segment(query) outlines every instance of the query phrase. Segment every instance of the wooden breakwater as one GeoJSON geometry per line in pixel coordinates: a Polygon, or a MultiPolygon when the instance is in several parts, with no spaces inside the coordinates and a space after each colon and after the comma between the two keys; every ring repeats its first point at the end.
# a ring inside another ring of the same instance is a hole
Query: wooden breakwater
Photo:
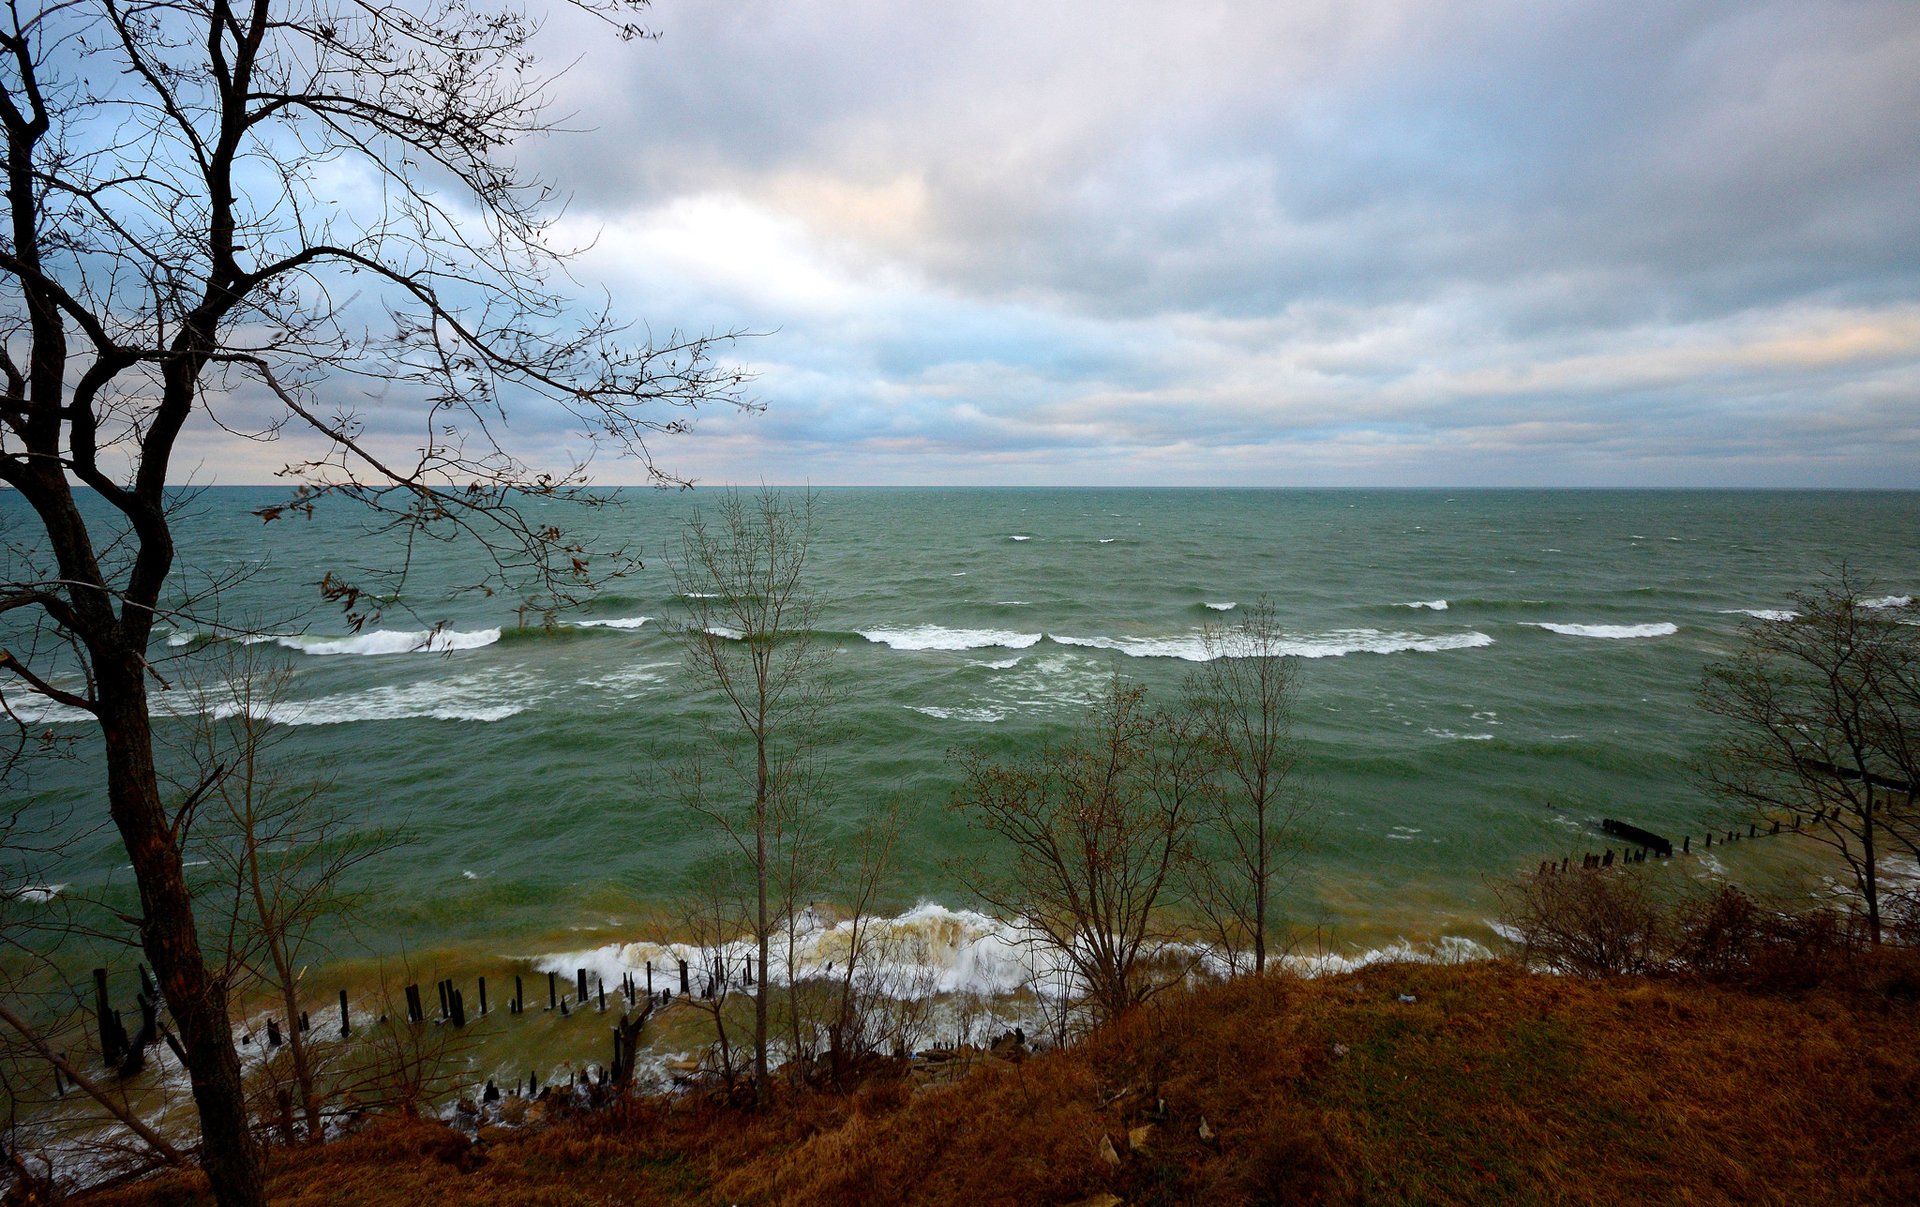
{"type": "MultiPolygon", "coordinates": [[[[750,954],[737,969],[722,958],[699,972],[684,958],[657,967],[653,961],[625,974],[611,988],[600,975],[578,967],[569,983],[556,971],[547,972],[547,1003],[535,1012],[565,1018],[583,1014],[609,1014],[610,1002],[619,1020],[610,1029],[612,1059],[603,1068],[621,1079],[632,1074],[640,1021],[679,1000],[711,1000],[741,986],[750,988],[763,981],[750,954]]],[[[93,969],[92,1018],[102,1064],[125,1078],[143,1069],[148,1045],[163,1040],[184,1066],[186,1053],[161,1016],[159,996],[144,965],[137,967],[142,990],[136,997],[142,1023],[132,1036],[112,996],[108,968],[93,969]]],[[[418,982],[402,987],[403,1025],[461,1027],[500,1011],[489,996],[487,976],[477,975],[470,984],[450,976],[434,983],[436,998],[427,1000],[418,982]]],[[[283,1019],[280,1013],[256,1015],[238,1027],[238,1044],[244,1049],[258,1044],[269,1053],[285,1045],[292,1029],[306,1036],[316,1027],[312,1009],[300,1009],[295,1017],[283,1019]]],[[[363,1010],[357,1017],[347,987],[337,990],[337,1037],[344,1042],[361,1027],[394,1023],[387,1012],[363,1010]]],[[[512,972],[513,993],[503,1003],[506,1016],[528,1015],[525,974],[512,972]]],[[[55,1062],[54,1089],[62,1097],[72,1087],[55,1062]]],[[[537,1089],[538,1077],[530,1074],[529,1084],[537,1089]]]]}
{"type": "MultiPolygon", "coordinates": [[[[1692,834],[1683,836],[1677,849],[1670,838],[1628,822],[1606,817],[1601,823],[1601,832],[1622,840],[1619,849],[1608,846],[1599,851],[1584,851],[1564,857],[1558,861],[1542,860],[1536,871],[1542,875],[1578,869],[1608,868],[1621,864],[1645,863],[1648,858],[1664,859],[1695,854],[1696,846],[1692,834]]],[[[1807,826],[1840,819],[1841,810],[1837,806],[1830,810],[1817,810],[1807,814],[1795,814],[1785,819],[1746,823],[1743,834],[1739,826],[1705,830],[1696,848],[1702,852],[1712,849],[1717,841],[1723,846],[1745,840],[1802,832],[1807,826]]]]}

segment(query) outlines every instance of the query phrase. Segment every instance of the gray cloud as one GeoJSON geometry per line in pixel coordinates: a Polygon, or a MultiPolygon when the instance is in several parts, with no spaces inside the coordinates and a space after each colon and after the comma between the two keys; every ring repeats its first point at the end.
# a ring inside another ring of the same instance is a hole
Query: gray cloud
{"type": "Polygon", "coordinates": [[[742,348],[769,409],[760,417],[716,416],[660,455],[689,473],[740,480],[1808,484],[1920,486],[1913,415],[1920,369],[1920,11],[1908,0],[1677,0],[1665,5],[1386,2],[1286,4],[923,6],[865,0],[664,0],[651,14],[660,42],[622,46],[562,7],[548,20],[548,60],[573,62],[552,92],[580,128],[519,149],[525,163],[574,191],[565,237],[597,240],[578,274],[656,325],[770,331],[742,348]]]}

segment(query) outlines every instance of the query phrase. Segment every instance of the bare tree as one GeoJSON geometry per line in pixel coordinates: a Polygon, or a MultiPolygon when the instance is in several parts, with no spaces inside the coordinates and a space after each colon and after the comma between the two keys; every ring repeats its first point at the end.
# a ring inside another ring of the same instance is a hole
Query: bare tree
{"type": "MultiPolygon", "coordinates": [[[[0,584],[0,614],[30,617],[46,642],[7,640],[0,667],[22,686],[99,720],[109,810],[128,851],[141,896],[141,937],[183,1041],[203,1132],[202,1163],[222,1204],[261,1204],[263,1181],[247,1122],[223,989],[202,956],[180,852],[186,818],[166,811],[156,776],[147,692],[163,685],[147,655],[177,556],[168,485],[188,425],[220,422],[255,439],[303,432],[287,473],[303,485],[289,504],[310,514],[318,495],[361,502],[400,539],[400,571],[416,536],[472,537],[493,553],[483,585],[565,599],[605,567],[552,522],[545,500],[585,499],[583,462],[538,472],[502,442],[508,410],[527,400],[574,415],[589,440],[650,462],[646,438],[684,425],[682,406],[737,397],[741,374],[715,364],[708,339],[630,339],[603,307],[580,312],[551,283],[562,257],[546,242],[552,191],[514,169],[514,144],[548,128],[532,56],[534,22],[520,8],[444,0],[408,5],[377,0],[50,0],[0,11],[0,109],[7,213],[0,260],[0,478],[31,510],[37,541],[0,584]],[[413,439],[381,439],[394,414],[413,416],[413,439]],[[355,413],[354,397],[374,399],[384,422],[369,425],[355,413]]],[[[358,624],[371,613],[364,584],[330,573],[322,584],[358,624]]],[[[581,0],[620,33],[638,0],[581,0]]]]}
{"type": "Polygon", "coordinates": [[[1843,567],[1819,588],[1796,598],[1791,619],[1753,619],[1744,625],[1740,647],[1730,659],[1708,666],[1699,695],[1702,708],[1725,721],[1720,742],[1705,772],[1717,793],[1764,823],[1789,821],[1836,852],[1850,872],[1873,943],[1882,940],[1882,863],[1890,846],[1913,855],[1920,846],[1920,690],[1920,635],[1911,606],[1867,599],[1868,588],[1843,567]]]}
{"type": "Polygon", "coordinates": [[[1237,972],[1248,957],[1256,975],[1265,972],[1274,920],[1273,897],[1292,867],[1310,815],[1310,803],[1294,776],[1298,755],[1290,733],[1299,661],[1286,655],[1282,631],[1272,601],[1265,596],[1244,610],[1238,623],[1228,628],[1207,627],[1202,637],[1206,661],[1187,676],[1184,704],[1210,752],[1220,787],[1206,831],[1224,850],[1224,858],[1195,860],[1194,897],[1231,969],[1237,972]]]}
{"type": "Polygon", "coordinates": [[[687,610],[682,630],[686,659],[694,673],[717,692],[722,719],[708,728],[715,774],[702,762],[684,769],[681,786],[689,802],[712,821],[744,860],[752,875],[748,931],[756,946],[759,975],[754,1001],[754,1078],[757,1095],[767,1093],[768,991],[766,972],[772,943],[800,888],[787,873],[809,831],[805,816],[813,806],[813,756],[819,713],[825,701],[827,652],[813,640],[820,603],[807,587],[806,572],[814,531],[812,495],[786,496],[764,489],[752,499],[731,491],[722,498],[715,523],[698,514],[688,524],[673,571],[687,610]]]}
{"type": "Polygon", "coordinates": [[[1111,1018],[1182,978],[1190,961],[1177,957],[1162,967],[1175,948],[1161,916],[1192,853],[1193,836],[1211,790],[1205,746],[1182,720],[1147,708],[1144,689],[1115,678],[1071,739],[1016,762],[1000,762],[975,749],[955,753],[964,781],[952,803],[974,825],[1012,849],[1009,874],[992,878],[966,866],[957,869],[974,892],[1040,943],[1061,952],[1097,1014],[1111,1018]]]}

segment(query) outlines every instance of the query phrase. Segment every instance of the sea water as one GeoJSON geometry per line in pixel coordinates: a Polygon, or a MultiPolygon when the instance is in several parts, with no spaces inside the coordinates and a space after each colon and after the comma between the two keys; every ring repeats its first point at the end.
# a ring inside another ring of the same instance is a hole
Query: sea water
{"type": "MultiPolygon", "coordinates": [[[[1058,489],[833,489],[816,491],[807,584],[824,605],[814,638],[831,657],[833,696],[820,733],[826,830],[840,839],[875,807],[898,804],[904,833],[884,907],[904,923],[942,929],[947,970],[975,969],[984,984],[1011,976],[979,943],[993,927],[963,885],[1004,858],[949,806],[959,779],[950,752],[975,746],[1011,758],[1061,737],[1117,673],[1168,704],[1207,647],[1201,637],[1262,597],[1272,601],[1300,675],[1293,724],[1314,821],[1282,910],[1324,950],[1363,952],[1401,942],[1488,937],[1492,884],[1541,861],[1604,847],[1603,815],[1679,837],[1726,819],[1697,776],[1715,729],[1696,702],[1703,666],[1732,652],[1743,624],[1778,615],[1843,562],[1892,602],[1920,588],[1920,493],[1058,489]]],[[[177,598],[219,590],[161,625],[151,652],[164,758],[201,705],[166,688],[211,651],[239,640],[291,676],[270,714],[285,725],[275,756],[290,777],[324,781],[337,808],[409,839],[354,872],[363,900],[351,926],[324,934],[336,955],[453,952],[574,965],[577,951],[659,953],[714,847],[714,829],[672,789],[674,768],[704,750],[710,717],[675,636],[690,608],[669,569],[688,515],[716,506],[716,493],[625,492],[617,508],[551,516],[597,545],[639,550],[646,565],[547,623],[508,592],[472,592],[490,568],[468,544],[417,546],[403,593],[358,632],[318,596],[317,582],[395,563],[397,548],[338,504],[264,523],[254,511],[283,497],[271,489],[211,488],[190,499],[178,519],[177,598]]],[[[130,872],[105,819],[100,753],[84,718],[6,687],[7,702],[39,727],[77,740],[66,759],[34,761],[7,789],[28,820],[79,834],[56,865],[35,865],[33,888],[132,904],[130,872]]],[[[30,543],[33,527],[16,497],[0,495],[7,536],[30,543]]]]}

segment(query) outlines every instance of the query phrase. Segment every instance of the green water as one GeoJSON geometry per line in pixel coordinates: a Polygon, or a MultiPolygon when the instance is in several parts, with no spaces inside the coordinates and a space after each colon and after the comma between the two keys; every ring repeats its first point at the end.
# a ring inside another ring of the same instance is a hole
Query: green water
{"type": "MultiPolygon", "coordinates": [[[[1206,622],[1232,623],[1235,605],[1269,594],[1303,658],[1296,728],[1320,823],[1286,907],[1297,924],[1375,938],[1475,931],[1489,912],[1488,879],[1600,844],[1597,819],[1615,815],[1673,835],[1700,833],[1716,811],[1692,777],[1711,732],[1693,699],[1703,665],[1729,652],[1745,610],[1781,609],[1841,558],[1896,597],[1920,586],[1920,495],[1909,493],[1062,490],[847,490],[820,491],[812,585],[826,603],[820,639],[833,653],[837,690],[826,752],[831,817],[841,826],[872,801],[901,801],[906,829],[896,909],[920,900],[968,905],[950,861],[994,860],[949,810],[952,747],[976,744],[1013,752],[1058,735],[1116,669],[1170,700],[1206,622]]],[[[356,637],[315,596],[321,571],[383,562],[391,551],[341,516],[263,524],[248,513],[275,493],[238,488],[204,491],[180,525],[184,584],[245,571],[220,599],[220,617],[289,638],[261,648],[292,672],[286,761],[331,778],[336,802],[409,832],[413,841],[362,869],[371,896],[346,950],[526,954],[637,934],[683,894],[709,831],[661,787],[661,767],[698,746],[696,696],[667,627],[685,610],[664,565],[685,515],[713,497],[632,492],[625,507],[580,517],[594,538],[642,548],[649,566],[569,620],[624,621],[638,626],[516,630],[514,600],[460,594],[480,574],[470,549],[432,546],[417,563],[402,607],[356,637]],[[454,650],[358,654],[443,619],[454,650]]],[[[81,741],[72,760],[38,763],[8,789],[29,815],[92,832],[47,876],[77,892],[130,901],[124,858],[101,822],[100,765],[84,725],[54,708],[32,714],[81,741]]],[[[153,652],[163,674],[213,647],[191,636],[219,629],[207,615],[177,618],[153,652]]],[[[17,500],[0,495],[0,517],[15,540],[28,533],[17,500]]]]}

